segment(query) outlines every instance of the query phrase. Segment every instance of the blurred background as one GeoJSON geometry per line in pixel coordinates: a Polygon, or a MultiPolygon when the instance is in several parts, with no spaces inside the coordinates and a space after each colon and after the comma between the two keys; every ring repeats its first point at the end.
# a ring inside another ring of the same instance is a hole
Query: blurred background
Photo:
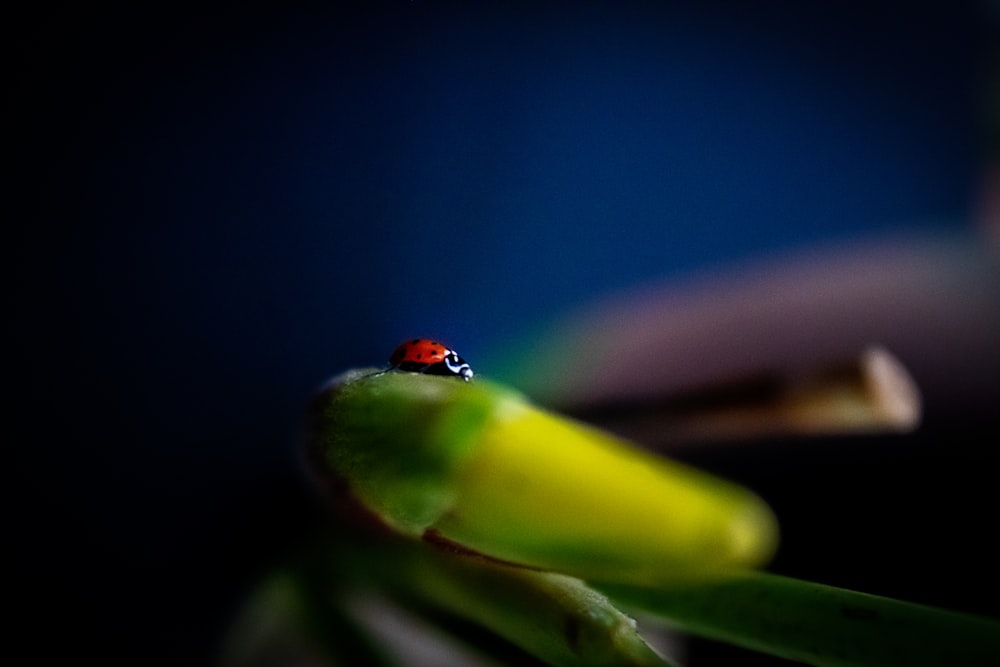
{"type": "MultiPolygon", "coordinates": [[[[747,262],[772,262],[806,250],[904,238],[982,249],[996,260],[990,184],[996,161],[997,15],[994,3],[768,3],[516,3],[508,6],[380,2],[358,9],[225,5],[197,14],[178,8],[112,10],[88,4],[49,7],[4,21],[14,56],[8,76],[8,228],[13,230],[8,326],[14,370],[8,447],[14,454],[7,547],[15,556],[14,582],[28,594],[15,601],[37,663],[66,653],[132,664],[208,664],[227,622],[253,581],[283,556],[315,521],[314,501],[295,452],[302,407],[317,384],[345,368],[381,364],[401,339],[426,335],[450,342],[480,373],[518,382],[487,362],[563,313],[632,288],[715,275],[747,262]]],[[[995,550],[989,551],[998,420],[997,347],[982,343],[986,357],[939,385],[923,431],[860,456],[857,441],[823,442],[824,452],[853,451],[841,464],[818,466],[785,448],[759,452],[722,448],[691,460],[752,485],[773,503],[786,531],[778,571],[879,593],[996,615],[995,550]],[[853,548],[824,545],[824,524],[855,521],[853,548]]]]}

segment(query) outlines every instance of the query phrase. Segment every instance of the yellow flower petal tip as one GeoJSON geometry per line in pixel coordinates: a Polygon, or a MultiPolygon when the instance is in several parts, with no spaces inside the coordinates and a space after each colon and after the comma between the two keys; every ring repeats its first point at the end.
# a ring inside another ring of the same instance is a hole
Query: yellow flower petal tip
{"type": "Polygon", "coordinates": [[[456,508],[433,526],[444,537],[496,557],[583,576],[602,575],[614,570],[619,578],[663,578],[762,565],[772,556],[777,542],[777,523],[766,503],[746,489],[641,450],[606,433],[518,401],[499,408],[483,433],[476,453],[455,477],[456,508]]]}

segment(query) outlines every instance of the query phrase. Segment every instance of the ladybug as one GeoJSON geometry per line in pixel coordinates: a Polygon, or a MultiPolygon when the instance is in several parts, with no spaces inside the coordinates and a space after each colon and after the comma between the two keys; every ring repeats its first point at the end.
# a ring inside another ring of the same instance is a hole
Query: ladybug
{"type": "Polygon", "coordinates": [[[471,380],[474,374],[469,364],[454,351],[443,344],[429,339],[416,338],[404,342],[397,347],[390,356],[389,361],[391,368],[403,371],[422,373],[436,375],[451,375],[458,376],[467,381],[471,380]]]}

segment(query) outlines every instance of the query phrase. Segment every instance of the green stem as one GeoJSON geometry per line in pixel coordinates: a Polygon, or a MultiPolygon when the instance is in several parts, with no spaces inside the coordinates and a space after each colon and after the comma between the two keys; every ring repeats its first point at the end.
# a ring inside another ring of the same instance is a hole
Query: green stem
{"type": "Polygon", "coordinates": [[[447,612],[469,619],[552,665],[576,666],[585,665],[600,666],[669,667],[670,663],[655,653],[638,633],[634,621],[620,611],[603,595],[576,578],[497,563],[481,556],[450,552],[425,544],[394,540],[395,544],[386,544],[369,551],[362,549],[349,557],[356,564],[349,568],[356,576],[363,573],[366,580],[403,600],[415,598],[447,612]]]}
{"type": "Polygon", "coordinates": [[[683,631],[813,665],[853,667],[903,665],[914,667],[925,665],[983,667],[1000,665],[1000,623],[993,620],[771,574],[747,573],[719,581],[660,587],[645,587],[614,583],[597,583],[597,587],[624,605],[662,615],[683,631]]]}

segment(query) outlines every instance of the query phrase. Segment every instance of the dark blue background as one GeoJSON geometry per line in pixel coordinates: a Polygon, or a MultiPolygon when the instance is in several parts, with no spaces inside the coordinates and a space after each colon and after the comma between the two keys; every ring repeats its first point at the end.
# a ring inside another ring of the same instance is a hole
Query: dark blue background
{"type": "Polygon", "coordinates": [[[471,360],[556,313],[610,290],[758,255],[890,230],[966,227],[986,157],[980,107],[990,28],[985,11],[905,3],[715,3],[703,8],[654,2],[621,9],[609,3],[475,10],[391,2],[369,10],[249,9],[235,4],[198,17],[178,9],[114,11],[82,5],[11,20],[14,177],[10,184],[14,292],[8,326],[14,333],[16,438],[14,550],[32,564],[25,618],[56,630],[37,639],[40,657],[64,648],[151,663],[204,658],[250,577],[267,567],[304,522],[294,516],[309,501],[293,451],[301,408],[314,385],[343,368],[380,363],[398,340],[415,335],[443,336],[471,360]]]}

